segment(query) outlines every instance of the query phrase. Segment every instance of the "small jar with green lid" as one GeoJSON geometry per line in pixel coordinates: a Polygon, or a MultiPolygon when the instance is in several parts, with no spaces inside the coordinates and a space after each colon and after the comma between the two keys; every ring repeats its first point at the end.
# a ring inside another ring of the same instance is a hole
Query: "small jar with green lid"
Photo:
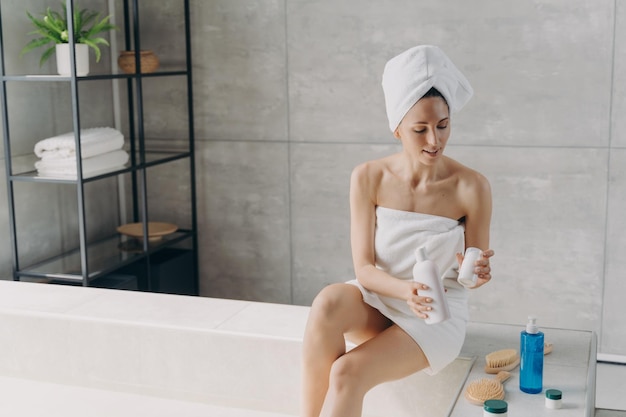
{"type": "Polygon", "coordinates": [[[551,409],[560,409],[562,405],[562,392],[557,389],[547,389],[545,395],[545,407],[551,409]]]}
{"type": "Polygon", "coordinates": [[[491,417],[495,416],[500,417],[507,417],[508,413],[508,405],[506,401],[500,400],[488,400],[484,402],[483,413],[483,417],[491,417]]]}

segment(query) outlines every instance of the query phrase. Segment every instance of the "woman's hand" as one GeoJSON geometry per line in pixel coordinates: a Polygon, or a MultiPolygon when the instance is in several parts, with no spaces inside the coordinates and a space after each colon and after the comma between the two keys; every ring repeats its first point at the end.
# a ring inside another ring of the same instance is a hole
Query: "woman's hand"
{"type": "MultiPolygon", "coordinates": [[[[476,261],[475,266],[474,272],[478,278],[476,284],[470,288],[474,289],[479,287],[485,284],[491,280],[491,271],[489,258],[493,256],[495,252],[491,249],[481,252],[481,257],[476,261]]],[[[457,259],[460,266],[462,264],[464,257],[461,253],[456,253],[457,259]]]]}
{"type": "Polygon", "coordinates": [[[432,310],[432,307],[428,304],[432,302],[432,298],[428,297],[420,296],[419,293],[420,290],[427,290],[430,288],[426,285],[415,281],[409,281],[409,287],[410,293],[408,298],[407,303],[412,311],[420,318],[424,319],[428,318],[428,312],[432,310]]]}

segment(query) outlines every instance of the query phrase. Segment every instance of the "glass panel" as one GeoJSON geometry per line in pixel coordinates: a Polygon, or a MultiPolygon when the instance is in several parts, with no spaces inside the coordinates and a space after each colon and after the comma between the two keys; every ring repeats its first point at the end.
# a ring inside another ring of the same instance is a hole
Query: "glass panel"
{"type": "Polygon", "coordinates": [[[143,80],[144,118],[144,126],[146,141],[147,150],[172,149],[184,151],[189,151],[189,120],[186,77],[147,78],[143,80]]]}
{"type": "MultiPolygon", "coordinates": [[[[161,1],[157,2],[139,1],[140,51],[144,52],[140,58],[142,73],[161,73],[175,71],[181,71],[186,69],[185,51],[184,6],[184,1],[161,1]]],[[[136,72],[135,55],[135,42],[132,29],[126,39],[123,26],[124,10],[123,1],[117,1],[114,12],[117,20],[122,28],[116,35],[118,66],[114,71],[118,73],[124,73],[128,69],[132,72],[136,72]],[[126,55],[130,55],[128,64],[123,62],[127,59],[126,55]],[[119,61],[119,57],[123,57],[121,66],[119,61]]],[[[127,12],[131,23],[134,20],[132,2],[130,2],[127,12]]]]}
{"type": "MultiPolygon", "coordinates": [[[[35,83],[19,82],[7,83],[7,92],[9,120],[9,133],[14,175],[39,176],[50,178],[76,178],[75,141],[73,133],[71,88],[69,83],[39,82],[35,83]]],[[[113,100],[110,79],[79,84],[79,93],[81,125],[82,129],[111,127],[114,123],[113,100]]],[[[106,158],[99,155],[105,151],[102,147],[107,145],[106,137],[88,143],[83,139],[83,154],[91,157],[98,156],[98,159],[90,159],[83,163],[83,173],[93,176],[116,168],[109,154],[106,158]]],[[[106,151],[115,150],[107,147],[106,151]]]]}
{"type": "MultiPolygon", "coordinates": [[[[121,236],[116,236],[88,245],[88,257],[90,266],[89,277],[94,278],[114,271],[127,264],[143,257],[142,242],[137,239],[121,236]]],[[[22,275],[43,276],[51,278],[81,279],[81,272],[80,251],[76,249],[21,270],[22,275]]],[[[189,233],[177,232],[156,241],[150,241],[148,245],[151,252],[166,247],[170,244],[179,242],[189,237],[189,233]]]]}
{"type": "Polygon", "coordinates": [[[192,221],[190,166],[189,158],[188,158],[148,168],[146,172],[147,178],[148,217],[151,222],[154,221],[165,222],[174,224],[183,229],[190,229],[192,221]]]}
{"type": "Polygon", "coordinates": [[[36,170],[34,164],[40,159],[34,154],[36,144],[45,139],[67,132],[72,130],[71,93],[69,84],[64,83],[39,82],[35,83],[13,82],[7,84],[7,90],[9,126],[9,134],[14,175],[36,170]]]}
{"type": "MultiPolygon", "coordinates": [[[[35,34],[29,34],[36,29],[27,16],[28,11],[37,19],[42,19],[48,7],[54,12],[60,13],[65,21],[62,5],[65,1],[50,2],[43,0],[30,0],[26,1],[2,1],[2,20],[6,75],[57,75],[57,55],[55,51],[41,66],[40,61],[45,51],[51,47],[56,48],[53,42],[21,54],[24,47],[32,40],[41,37],[35,34]]],[[[105,31],[95,35],[95,37],[101,37],[107,40],[112,46],[99,45],[100,59],[96,59],[96,54],[94,48],[88,48],[89,64],[89,75],[106,74],[111,74],[112,51],[116,41],[115,36],[111,37],[111,31],[105,31]]],[[[108,9],[108,0],[91,0],[89,1],[75,1],[74,6],[76,13],[85,7],[91,11],[100,13],[98,21],[113,13],[108,9]]],[[[86,28],[82,28],[84,32],[86,28]]]]}

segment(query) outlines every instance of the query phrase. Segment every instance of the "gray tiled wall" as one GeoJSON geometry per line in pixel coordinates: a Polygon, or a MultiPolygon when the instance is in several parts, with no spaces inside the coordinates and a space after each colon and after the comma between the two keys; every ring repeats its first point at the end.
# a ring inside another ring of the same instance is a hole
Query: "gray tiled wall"
{"type": "MultiPolygon", "coordinates": [[[[622,115],[626,109],[625,43],[626,11],[614,0],[529,2],[487,0],[436,2],[400,0],[391,4],[371,1],[280,0],[191,0],[192,22],[201,288],[202,295],[308,305],[323,285],[348,279],[353,275],[349,244],[348,191],[350,171],[357,163],[397,151],[397,145],[387,128],[380,79],[386,59],[417,43],[439,44],[468,76],[476,92],[473,100],[453,120],[453,133],[447,154],[484,173],[491,182],[494,198],[492,237],[494,282],[471,294],[471,319],[479,321],[522,324],[529,313],[538,314],[542,326],[602,330],[601,351],[626,355],[625,313],[622,271],[626,268],[623,212],[626,181],[626,124],[622,115]]],[[[146,23],[166,14],[174,19],[181,11],[149,2],[146,23]]],[[[171,39],[153,30],[149,39],[154,50],[165,51],[171,39]]],[[[167,134],[184,128],[184,123],[163,110],[167,134]]],[[[168,89],[164,109],[181,99],[168,89]]],[[[0,258],[5,271],[8,259],[0,258]]]]}
{"type": "Polygon", "coordinates": [[[493,283],[472,294],[472,320],[523,324],[528,313],[538,314],[544,326],[599,330],[604,316],[605,351],[626,354],[626,335],[610,331],[616,327],[624,328],[618,272],[625,243],[620,241],[619,198],[624,185],[618,147],[626,146],[618,119],[625,102],[624,77],[612,68],[623,63],[616,37],[626,22],[612,0],[537,3],[482,0],[480,4],[457,1],[443,3],[402,1],[392,3],[320,0],[316,1],[194,1],[195,101],[201,178],[210,173],[200,184],[203,258],[201,266],[204,294],[265,300],[263,287],[291,286],[271,299],[307,305],[324,285],[352,277],[349,243],[348,192],[350,170],[359,162],[394,152],[397,146],[386,127],[380,78],[385,60],[416,43],[439,44],[464,71],[477,91],[473,100],[455,119],[448,154],[486,174],[491,182],[494,195],[492,246],[495,250],[493,283]],[[252,216],[245,202],[260,189],[266,189],[269,180],[288,207],[269,204],[260,216],[252,216]],[[253,176],[216,164],[219,159],[226,165],[252,163],[260,173],[269,165],[282,165],[282,178],[275,167],[265,175],[253,176]],[[217,248],[230,248],[226,263],[209,255],[217,248]],[[268,223],[288,228],[250,236],[268,223]],[[239,216],[249,218],[245,226],[232,220],[239,216]],[[251,282],[250,271],[263,281],[251,282]],[[607,237],[607,223],[616,231],[607,237]],[[259,149],[272,153],[270,161],[259,149]],[[278,239],[280,244],[260,244],[278,239]]]}
{"type": "Polygon", "coordinates": [[[199,162],[198,166],[199,176],[198,222],[200,243],[201,294],[210,296],[289,303],[291,296],[290,266],[291,262],[290,235],[288,146],[283,142],[247,141],[211,141],[200,142],[197,150],[199,162]]]}

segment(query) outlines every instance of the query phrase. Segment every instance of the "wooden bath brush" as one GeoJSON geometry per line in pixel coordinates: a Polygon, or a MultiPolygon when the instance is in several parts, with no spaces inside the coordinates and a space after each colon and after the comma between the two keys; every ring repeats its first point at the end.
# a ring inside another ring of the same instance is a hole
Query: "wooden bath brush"
{"type": "Polygon", "coordinates": [[[510,371],[520,364],[520,358],[516,349],[504,349],[487,354],[485,358],[486,362],[484,371],[489,374],[496,374],[501,371],[510,371]]]}
{"type": "MultiPolygon", "coordinates": [[[[504,349],[487,354],[485,358],[486,364],[484,369],[487,374],[496,374],[501,371],[511,371],[520,364],[520,358],[516,349],[504,349]]],[[[554,344],[546,342],[544,345],[544,356],[552,352],[554,344]]]]}
{"type": "Polygon", "coordinates": [[[477,405],[483,405],[486,400],[493,399],[503,400],[505,396],[503,382],[509,378],[511,374],[506,371],[502,371],[497,374],[495,378],[483,378],[470,382],[467,387],[465,393],[465,398],[471,403],[477,405]]]}

